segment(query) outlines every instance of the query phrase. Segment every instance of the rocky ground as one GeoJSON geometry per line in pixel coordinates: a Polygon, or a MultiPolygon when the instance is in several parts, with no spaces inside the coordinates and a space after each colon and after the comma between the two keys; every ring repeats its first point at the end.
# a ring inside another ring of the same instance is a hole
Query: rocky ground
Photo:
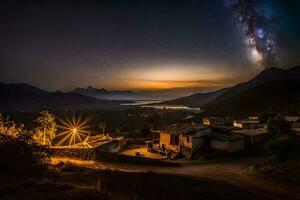
{"type": "Polygon", "coordinates": [[[251,200],[264,199],[299,199],[299,188],[297,184],[290,184],[274,181],[251,173],[252,169],[249,164],[253,164],[255,160],[248,159],[210,163],[186,163],[179,167],[169,167],[128,165],[123,163],[110,163],[54,158],[52,160],[53,166],[47,177],[42,178],[0,177],[0,200],[20,199],[25,200],[67,199],[128,200],[164,200],[179,199],[183,200],[210,199],[220,199],[224,200],[235,199],[251,200]]]}

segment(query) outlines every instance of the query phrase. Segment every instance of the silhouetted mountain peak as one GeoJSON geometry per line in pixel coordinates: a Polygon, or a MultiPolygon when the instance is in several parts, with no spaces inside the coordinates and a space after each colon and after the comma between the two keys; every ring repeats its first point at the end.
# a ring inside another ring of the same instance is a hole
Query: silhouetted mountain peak
{"type": "Polygon", "coordinates": [[[77,87],[74,91],[73,89],[73,93],[77,93],[89,96],[105,95],[109,95],[110,93],[110,92],[103,88],[100,89],[92,87],[93,86],[88,86],[86,89],[84,88],[77,87]]]}
{"type": "MultiPolygon", "coordinates": [[[[59,91],[53,92],[49,92],[27,84],[8,84],[0,83],[0,91],[1,95],[0,102],[0,112],[5,112],[26,110],[39,109],[55,108],[68,107],[72,107],[94,105],[100,106],[101,105],[118,105],[121,103],[117,101],[111,101],[101,100],[90,97],[80,94],[59,91]]],[[[81,90],[81,88],[77,88],[74,90],[81,90]]]]}
{"type": "Polygon", "coordinates": [[[285,75],[286,72],[287,71],[279,68],[269,68],[264,70],[255,77],[246,83],[251,83],[256,85],[261,83],[270,81],[274,80],[283,79],[285,75]]]}
{"type": "Polygon", "coordinates": [[[28,93],[43,94],[48,93],[48,91],[40,89],[40,88],[33,86],[32,86],[28,84],[21,83],[11,84],[0,83],[0,90],[2,95],[9,94],[20,93],[24,94],[28,93]]]}

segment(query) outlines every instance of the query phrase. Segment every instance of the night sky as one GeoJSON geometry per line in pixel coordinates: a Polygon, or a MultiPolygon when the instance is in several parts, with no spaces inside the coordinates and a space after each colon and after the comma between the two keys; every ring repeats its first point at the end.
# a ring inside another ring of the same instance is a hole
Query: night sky
{"type": "Polygon", "coordinates": [[[0,82],[12,83],[21,82],[35,85],[44,89],[55,90],[71,90],[78,86],[82,87],[91,86],[112,89],[130,89],[137,90],[183,88],[199,88],[199,91],[219,88],[231,85],[248,79],[268,67],[289,68],[300,64],[300,4],[298,0],[249,1],[251,4],[236,0],[160,1],[121,0],[117,1],[63,1],[15,1],[0,2],[0,82]]]}

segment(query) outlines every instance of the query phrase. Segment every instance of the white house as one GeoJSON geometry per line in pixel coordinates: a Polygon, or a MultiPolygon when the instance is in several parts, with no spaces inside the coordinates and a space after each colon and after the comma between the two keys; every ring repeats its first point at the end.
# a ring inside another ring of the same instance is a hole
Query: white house
{"type": "Polygon", "coordinates": [[[242,120],[234,120],[233,122],[233,126],[237,128],[250,129],[258,128],[260,124],[260,121],[259,120],[249,119],[244,119],[242,120]]]}
{"type": "Polygon", "coordinates": [[[215,126],[224,125],[224,119],[219,117],[207,117],[203,118],[203,125],[211,126],[215,126]]]}

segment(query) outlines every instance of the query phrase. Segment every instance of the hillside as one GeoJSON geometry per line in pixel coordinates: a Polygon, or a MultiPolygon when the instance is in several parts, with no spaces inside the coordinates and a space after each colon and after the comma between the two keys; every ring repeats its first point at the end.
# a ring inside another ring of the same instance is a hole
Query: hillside
{"type": "MultiPolygon", "coordinates": [[[[241,83],[229,88],[225,88],[214,92],[202,93],[198,93],[185,97],[163,102],[160,104],[168,104],[166,105],[174,104],[178,104],[187,106],[192,107],[204,107],[212,109],[210,105],[214,105],[223,104],[226,98],[229,102],[233,96],[241,94],[246,91],[257,87],[273,81],[287,81],[296,79],[300,79],[300,66],[296,66],[296,67],[286,70],[281,69],[277,68],[269,68],[263,71],[255,77],[247,82],[241,83]]],[[[227,105],[230,106],[232,105],[227,105]]]]}
{"type": "Polygon", "coordinates": [[[47,108],[70,107],[75,106],[98,105],[119,105],[121,101],[110,101],[100,100],[90,97],[85,96],[80,94],[59,92],[49,92],[30,85],[24,84],[8,84],[0,83],[0,91],[1,95],[0,102],[0,112],[9,112],[14,111],[27,110],[47,108]]]}
{"type": "Polygon", "coordinates": [[[299,79],[300,77],[300,66],[299,66],[286,70],[285,70],[277,68],[269,68],[263,71],[255,77],[247,82],[238,84],[232,87],[228,90],[219,96],[214,100],[215,102],[222,101],[226,98],[230,97],[234,95],[263,84],[268,82],[280,80],[288,80],[299,79]]]}
{"type": "Polygon", "coordinates": [[[226,87],[225,89],[221,89],[213,92],[203,93],[196,93],[192,95],[172,100],[162,102],[158,104],[171,105],[183,105],[191,107],[201,107],[207,103],[215,99],[222,94],[228,90],[226,87]]]}
{"type": "Polygon", "coordinates": [[[203,107],[208,113],[218,115],[252,115],[271,111],[276,112],[280,112],[293,111],[293,108],[298,106],[300,102],[300,93],[296,91],[298,91],[300,87],[300,79],[290,79],[286,80],[281,80],[271,81],[241,92],[230,96],[225,98],[219,98],[207,104],[203,107]]]}

